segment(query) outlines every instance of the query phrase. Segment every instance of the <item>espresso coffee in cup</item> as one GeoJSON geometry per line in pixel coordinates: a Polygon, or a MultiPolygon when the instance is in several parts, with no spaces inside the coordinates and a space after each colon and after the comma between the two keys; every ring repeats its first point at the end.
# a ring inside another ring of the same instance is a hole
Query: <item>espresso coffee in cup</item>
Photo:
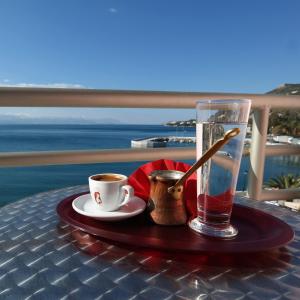
{"type": "Polygon", "coordinates": [[[121,174],[107,173],[102,174],[96,174],[89,177],[89,183],[90,193],[92,198],[95,202],[100,210],[107,211],[113,211],[118,209],[129,201],[134,196],[134,192],[133,188],[129,185],[127,185],[127,176],[121,174]]]}
{"type": "Polygon", "coordinates": [[[114,181],[119,181],[123,179],[124,178],[120,176],[115,174],[98,174],[100,175],[95,175],[91,176],[92,179],[96,181],[109,181],[107,182],[114,181]]]}

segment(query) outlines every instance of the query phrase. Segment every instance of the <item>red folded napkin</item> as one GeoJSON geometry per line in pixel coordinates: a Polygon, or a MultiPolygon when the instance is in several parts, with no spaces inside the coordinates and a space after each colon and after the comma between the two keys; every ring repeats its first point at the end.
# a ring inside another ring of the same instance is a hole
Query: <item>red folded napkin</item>
{"type": "MultiPolygon", "coordinates": [[[[134,188],[136,196],[141,198],[147,202],[149,197],[150,189],[150,182],[148,177],[152,171],[159,170],[175,170],[185,172],[192,166],[182,162],[177,162],[170,160],[162,159],[156,161],[150,162],[141,166],[133,173],[129,176],[128,183],[134,188]]],[[[189,177],[185,183],[184,190],[184,198],[186,205],[187,210],[189,215],[196,216],[197,208],[197,195],[196,172],[190,177],[189,177]]]]}

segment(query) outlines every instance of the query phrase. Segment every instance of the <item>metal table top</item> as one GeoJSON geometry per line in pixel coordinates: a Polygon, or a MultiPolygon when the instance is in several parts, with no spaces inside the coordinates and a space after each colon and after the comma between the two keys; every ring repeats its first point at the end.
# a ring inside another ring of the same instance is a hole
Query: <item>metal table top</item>
{"type": "Polygon", "coordinates": [[[56,204],[67,196],[87,190],[86,186],[78,186],[34,195],[1,208],[0,213],[0,299],[196,299],[300,299],[300,214],[271,205],[239,199],[239,203],[262,209],[284,220],[294,228],[296,236],[294,241],[286,247],[270,252],[252,254],[228,255],[220,257],[213,255],[198,255],[196,260],[175,259],[171,256],[154,254],[150,251],[138,252],[109,244],[60,222],[56,212],[56,204]]]}

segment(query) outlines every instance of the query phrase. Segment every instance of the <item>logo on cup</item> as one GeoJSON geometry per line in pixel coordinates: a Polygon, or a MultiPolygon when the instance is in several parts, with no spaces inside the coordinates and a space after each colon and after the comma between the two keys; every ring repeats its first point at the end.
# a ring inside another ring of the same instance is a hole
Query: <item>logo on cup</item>
{"type": "Polygon", "coordinates": [[[94,194],[94,198],[97,203],[100,204],[102,203],[101,196],[100,198],[100,193],[99,192],[95,192],[94,194]]]}

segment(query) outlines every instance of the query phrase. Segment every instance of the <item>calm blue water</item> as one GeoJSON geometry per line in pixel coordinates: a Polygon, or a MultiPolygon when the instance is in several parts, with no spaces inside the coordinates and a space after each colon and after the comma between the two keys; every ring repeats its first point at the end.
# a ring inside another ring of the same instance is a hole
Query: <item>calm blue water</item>
{"type": "MultiPolygon", "coordinates": [[[[186,136],[195,136],[195,129],[191,128],[184,129],[180,128],[165,127],[160,125],[0,125],[0,152],[19,151],[75,150],[86,149],[131,148],[131,139],[155,136],[167,136],[171,135],[186,136]]],[[[43,191],[75,185],[82,184],[87,184],[87,177],[91,174],[103,172],[116,172],[128,175],[145,162],[136,162],[132,163],[113,163],[81,165],[51,166],[7,168],[0,168],[0,190],[1,194],[0,205],[15,201],[23,197],[43,191]]],[[[300,162],[292,157],[276,157],[267,159],[265,174],[265,181],[271,177],[285,173],[299,173],[300,162]]],[[[249,165],[248,159],[244,158],[241,165],[240,174],[238,184],[238,189],[242,190],[246,188],[246,178],[249,165]]],[[[221,183],[222,179],[221,177],[215,180],[221,183]]],[[[195,161],[185,161],[192,164],[195,161]]]]}

